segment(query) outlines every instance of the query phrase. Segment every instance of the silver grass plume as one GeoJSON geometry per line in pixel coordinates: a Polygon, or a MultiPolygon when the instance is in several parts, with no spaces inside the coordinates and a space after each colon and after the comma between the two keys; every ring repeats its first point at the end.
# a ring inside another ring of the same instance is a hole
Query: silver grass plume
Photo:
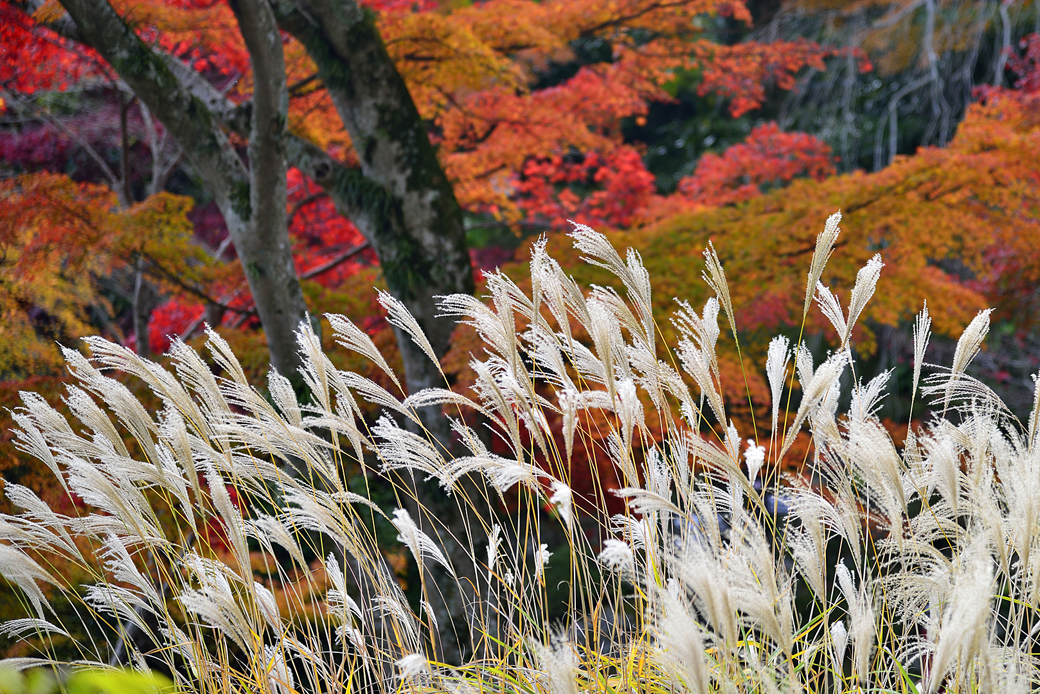
{"type": "Polygon", "coordinates": [[[986,635],[986,622],[990,615],[989,599],[992,594],[991,587],[993,576],[987,537],[981,537],[972,542],[963,555],[965,564],[955,582],[954,588],[944,612],[939,630],[930,672],[926,682],[926,691],[932,694],[937,691],[950,667],[957,663],[959,673],[966,672],[969,662],[981,651],[986,635]],[[984,601],[979,596],[987,596],[984,601]]]}
{"type": "Polygon", "coordinates": [[[853,644],[854,658],[854,671],[861,684],[867,682],[870,675],[870,657],[873,651],[875,634],[874,613],[871,596],[867,593],[867,581],[863,582],[860,589],[856,589],[851,573],[842,560],[835,568],[836,583],[845,599],[849,616],[849,635],[853,644]]]}
{"type": "Polygon", "coordinates": [[[393,512],[392,523],[399,533],[397,540],[408,547],[417,563],[422,567],[425,559],[429,558],[442,566],[454,577],[455,572],[448,560],[434,541],[417,526],[407,511],[403,509],[398,509],[393,512]]]}
{"type": "Polygon", "coordinates": [[[803,318],[807,315],[812,302],[814,292],[832,253],[840,231],[839,225],[842,216],[840,211],[830,216],[826,221],[824,230],[817,236],[816,243],[808,275],[806,294],[803,309],[803,318]]]}
{"type": "Polygon", "coordinates": [[[914,358],[913,384],[912,393],[916,394],[919,382],[925,354],[930,338],[930,329],[932,320],[928,310],[926,301],[921,312],[916,316],[913,328],[914,358]]]}
{"type": "Polygon", "coordinates": [[[790,358],[790,340],[783,336],[776,336],[770,341],[767,353],[766,370],[771,392],[772,406],[772,431],[777,433],[779,409],[784,380],[790,358]]]}
{"type": "Polygon", "coordinates": [[[578,667],[578,660],[572,645],[561,633],[553,637],[547,645],[532,640],[528,641],[528,646],[533,655],[541,675],[540,679],[550,694],[578,694],[576,678],[578,667]]]}
{"type": "Polygon", "coordinates": [[[330,313],[325,316],[332,328],[337,343],[344,347],[360,354],[375,363],[400,389],[401,385],[393,371],[389,366],[380,352],[366,332],[357,327],[354,323],[344,316],[330,313]]]}
{"type": "Polygon", "coordinates": [[[1034,387],[1034,392],[1033,403],[1029,419],[1027,444],[1030,452],[1034,450],[1036,446],[1038,432],[1040,432],[1040,373],[1032,376],[1034,387]]]}
{"type": "Polygon", "coordinates": [[[867,303],[874,294],[884,264],[881,259],[880,254],[875,254],[857,274],[857,278],[850,297],[848,319],[842,342],[843,347],[847,346],[854,327],[867,303]]]}
{"type": "Polygon", "coordinates": [[[847,329],[847,323],[843,311],[837,298],[822,282],[817,282],[816,291],[816,299],[821,311],[835,329],[843,345],[847,329]]]}
{"type": "Polygon", "coordinates": [[[658,618],[657,635],[659,647],[662,651],[662,658],[672,678],[681,681],[691,694],[708,694],[710,685],[710,676],[706,663],[705,642],[696,620],[679,600],[664,592],[659,598],[658,609],[661,613],[658,618]]]}
{"type": "Polygon", "coordinates": [[[378,294],[378,301],[387,312],[387,320],[393,326],[406,333],[412,340],[426,355],[436,367],[440,368],[439,360],[428,339],[416,319],[401,301],[381,289],[378,294]]]}
{"type": "Polygon", "coordinates": [[[715,293],[725,312],[730,323],[731,330],[736,340],[736,323],[729,288],[722,265],[711,241],[709,241],[708,246],[703,252],[707,269],[701,275],[715,293]]]}
{"type": "Polygon", "coordinates": [[[615,572],[624,573],[628,571],[634,570],[634,556],[631,547],[623,541],[613,538],[609,538],[604,541],[603,548],[597,558],[598,563],[606,570],[615,572]]]}

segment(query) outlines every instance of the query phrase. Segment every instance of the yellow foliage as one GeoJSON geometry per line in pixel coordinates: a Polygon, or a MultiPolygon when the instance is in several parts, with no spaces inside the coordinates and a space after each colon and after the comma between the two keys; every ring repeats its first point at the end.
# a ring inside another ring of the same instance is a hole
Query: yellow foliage
{"type": "Polygon", "coordinates": [[[193,226],[186,216],[192,205],[190,198],[160,192],[126,210],[119,210],[114,192],[101,186],[74,182],[66,176],[39,173],[0,182],[0,374],[7,376],[46,372],[58,367],[62,360],[55,341],[65,342],[99,330],[90,318],[110,313],[95,280],[127,265],[139,256],[147,257],[160,272],[183,283],[208,282],[209,258],[193,241],[193,226]]]}

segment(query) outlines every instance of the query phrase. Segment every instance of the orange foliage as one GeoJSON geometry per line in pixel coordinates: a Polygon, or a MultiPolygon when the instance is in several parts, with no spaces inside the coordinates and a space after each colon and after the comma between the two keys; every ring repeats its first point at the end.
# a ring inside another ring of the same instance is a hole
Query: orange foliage
{"type": "Polygon", "coordinates": [[[94,279],[119,270],[141,254],[184,284],[214,280],[206,254],[193,241],[193,228],[186,216],[192,205],[191,199],[166,193],[156,194],[124,211],[119,211],[114,192],[101,186],[74,182],[65,176],[38,174],[0,181],[0,255],[3,261],[3,274],[0,283],[0,373],[45,372],[62,363],[54,340],[67,340],[97,331],[87,322],[93,306],[103,304],[94,279]]]}

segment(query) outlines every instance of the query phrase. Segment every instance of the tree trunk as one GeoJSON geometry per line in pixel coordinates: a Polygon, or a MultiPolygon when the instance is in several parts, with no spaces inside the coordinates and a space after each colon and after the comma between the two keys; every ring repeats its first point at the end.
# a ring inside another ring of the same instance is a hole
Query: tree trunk
{"type": "Polygon", "coordinates": [[[268,79],[257,79],[258,105],[263,121],[256,146],[250,141],[250,155],[265,163],[247,170],[208,107],[180,85],[164,59],[138,38],[106,0],[60,0],[76,24],[77,36],[96,49],[173,135],[214,196],[238,252],[264,328],[273,367],[285,376],[296,376],[300,363],[295,344],[295,330],[306,315],[306,307],[294,267],[284,220],[284,161],[279,172],[266,169],[268,163],[279,158],[277,151],[265,152],[284,140],[284,65],[281,70],[281,86],[267,83],[282,60],[280,39],[272,56],[272,34],[269,8],[255,0],[240,3],[241,19],[246,18],[243,33],[250,47],[254,68],[268,79]],[[279,184],[282,190],[280,220],[277,213],[279,184]],[[265,11],[269,29],[263,29],[265,11]],[[261,215],[273,214],[273,220],[261,215]]]}
{"type": "MultiPolygon", "coordinates": [[[[385,191],[383,201],[358,200],[361,207],[368,208],[370,241],[377,253],[389,291],[413,312],[438,356],[446,353],[454,322],[437,316],[435,295],[474,292],[474,288],[461,211],[407,87],[387,53],[376,28],[373,14],[352,1],[314,0],[307,2],[271,1],[279,24],[301,41],[317,65],[318,72],[354,143],[364,177],[385,191]]],[[[439,373],[406,336],[398,335],[410,391],[441,384],[439,373]]]]}
{"type": "MultiPolygon", "coordinates": [[[[337,202],[346,199],[362,212],[348,215],[365,232],[377,253],[389,292],[405,304],[418,321],[438,357],[446,353],[455,322],[437,317],[436,296],[475,291],[461,210],[428,137],[425,126],[403,80],[389,56],[377,30],[374,15],[351,0],[270,0],[279,24],[302,43],[318,67],[318,73],[342,119],[356,149],[369,196],[356,195],[358,176],[341,176],[323,185],[337,202]]],[[[470,585],[475,569],[467,540],[476,524],[468,523],[469,510],[431,484],[417,480],[413,517],[424,531],[439,538],[460,575],[458,582],[430,566],[426,585],[438,587],[427,596],[438,616],[440,657],[446,662],[460,662],[469,645],[466,639],[475,595],[461,586],[470,585]]],[[[444,385],[439,370],[406,334],[395,329],[409,392],[444,385]]],[[[419,410],[424,432],[448,451],[452,448],[450,426],[438,407],[419,410]]]]}

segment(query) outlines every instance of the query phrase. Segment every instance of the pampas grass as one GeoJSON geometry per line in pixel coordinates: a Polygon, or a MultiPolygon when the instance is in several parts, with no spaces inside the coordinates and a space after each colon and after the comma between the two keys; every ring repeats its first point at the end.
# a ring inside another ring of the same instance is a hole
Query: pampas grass
{"type": "MultiPolygon", "coordinates": [[[[538,242],[533,249],[530,294],[499,272],[488,277],[489,303],[465,296],[443,297],[440,310],[475,328],[485,350],[471,356],[475,383],[468,394],[437,386],[409,394],[369,337],[344,316],[329,316],[337,343],[370,359],[397,390],[335,368],[306,323],[298,337],[310,399],[299,403],[287,378],[272,372],[266,396],[249,386],[226,342],[209,331],[206,358],[180,342],[172,346],[169,370],[99,338],[89,339],[90,359],[68,350],[70,421],[31,392],[15,414],[17,447],[42,462],[77,503],[77,515],[59,515],[26,488],[8,483],[5,494],[21,513],[0,517],[0,574],[22,598],[29,614],[3,623],[0,634],[25,641],[37,655],[7,661],[9,667],[53,666],[60,650],[75,667],[108,667],[119,653],[136,669],[164,671],[184,690],[207,692],[675,692],[1016,691],[1039,687],[1040,481],[1036,408],[1023,426],[986,387],[963,373],[989,327],[985,311],[965,330],[951,368],[926,376],[922,393],[940,412],[899,451],[875,414],[889,375],[853,385],[849,412],[838,412],[843,374],[852,369],[851,332],[882,276],[878,255],[859,272],[847,314],[821,279],[839,232],[836,214],[820,236],[807,277],[806,313],[814,296],[833,328],[838,351],[816,366],[805,344],[778,336],[761,366],[769,382],[770,432],[742,431],[728,419],[716,350],[721,311],[738,332],[727,279],[715,248],[707,249],[705,279],[716,294],[700,311],[680,302],[674,317],[680,343],[661,346],[653,316],[651,281],[637,252],[621,256],[600,233],[579,226],[572,237],[587,261],[614,273],[626,294],[598,287],[585,294],[538,242]],[[806,428],[813,446],[805,475],[779,474],[796,440],[806,428]],[[147,412],[111,371],[142,380],[163,405],[147,412]],[[577,452],[594,461],[593,489],[575,488],[577,452]],[[448,636],[468,645],[464,662],[444,662],[448,636]],[[450,441],[425,429],[432,414],[446,418],[450,441]],[[621,482],[612,494],[597,484],[606,468],[621,482]],[[78,619],[87,637],[69,638],[78,619]],[[400,561],[415,567],[403,583],[400,561]],[[382,413],[366,419],[363,401],[382,413]]],[[[416,320],[393,297],[379,296],[392,324],[434,358],[416,320]]],[[[919,382],[931,319],[925,309],[914,325],[914,389],[919,382]]]]}

